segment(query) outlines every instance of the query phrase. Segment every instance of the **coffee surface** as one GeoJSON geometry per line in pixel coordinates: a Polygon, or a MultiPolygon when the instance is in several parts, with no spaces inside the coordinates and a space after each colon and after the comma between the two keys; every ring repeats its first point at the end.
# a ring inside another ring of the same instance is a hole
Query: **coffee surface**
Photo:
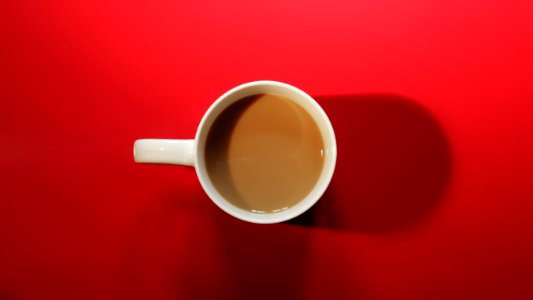
{"type": "Polygon", "coordinates": [[[318,180],[323,167],[324,144],[318,126],[308,112],[298,104],[285,97],[273,94],[258,94],[241,99],[230,106],[219,115],[211,128],[207,138],[205,156],[207,170],[210,178],[218,192],[227,200],[240,208],[257,213],[269,213],[283,210],[293,206],[303,199],[312,189],[318,180]]]}

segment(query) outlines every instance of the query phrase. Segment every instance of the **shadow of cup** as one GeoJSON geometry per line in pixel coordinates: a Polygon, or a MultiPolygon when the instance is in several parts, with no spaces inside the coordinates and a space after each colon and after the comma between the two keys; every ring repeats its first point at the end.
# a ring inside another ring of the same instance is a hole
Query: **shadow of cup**
{"type": "Polygon", "coordinates": [[[336,133],[338,148],[338,158],[335,174],[328,189],[319,202],[309,211],[288,223],[339,230],[372,233],[387,233],[405,229],[416,224],[428,216],[442,198],[448,184],[451,170],[451,156],[449,143],[443,130],[436,119],[424,108],[406,97],[386,94],[321,96],[315,98],[322,106],[330,118],[336,133]]]}

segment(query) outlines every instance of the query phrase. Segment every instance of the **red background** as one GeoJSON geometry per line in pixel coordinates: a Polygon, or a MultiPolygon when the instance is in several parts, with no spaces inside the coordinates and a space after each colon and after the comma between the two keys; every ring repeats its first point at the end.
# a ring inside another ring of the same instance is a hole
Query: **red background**
{"type": "Polygon", "coordinates": [[[242,299],[262,298],[275,299],[533,299],[533,56],[533,6],[531,1],[231,1],[4,1],[0,7],[0,188],[0,299],[190,299],[213,298],[242,299]],[[324,107],[336,129],[339,149],[338,166],[331,187],[314,210],[289,224],[255,225],[230,218],[209,201],[200,188],[192,168],[133,164],[131,143],[138,138],[191,138],[207,106],[225,91],[241,83],[260,79],[280,80],[297,86],[314,96],[324,107]]]}

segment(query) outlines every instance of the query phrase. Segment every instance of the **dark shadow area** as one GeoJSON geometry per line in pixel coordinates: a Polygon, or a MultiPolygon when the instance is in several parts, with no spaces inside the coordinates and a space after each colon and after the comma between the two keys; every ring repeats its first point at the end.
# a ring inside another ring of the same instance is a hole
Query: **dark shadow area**
{"type": "Polygon", "coordinates": [[[362,95],[320,96],[315,98],[328,114],[336,134],[338,150],[338,157],[334,177],[327,191],[314,208],[288,223],[340,230],[374,233],[387,233],[400,230],[414,225],[430,214],[445,193],[449,180],[452,161],[450,147],[445,132],[431,113],[414,101],[402,96],[383,94],[362,95]]]}
{"type": "MultiPolygon", "coordinates": [[[[133,227],[124,250],[124,264],[121,284],[125,286],[125,294],[132,299],[304,299],[306,290],[306,281],[310,272],[309,266],[310,236],[313,230],[303,227],[284,224],[264,225],[248,223],[237,219],[227,214],[211,202],[199,184],[193,185],[182,185],[180,189],[160,187],[160,191],[143,210],[133,227]]],[[[332,268],[338,269],[342,267],[335,264],[332,268]]]]}
{"type": "MultiPolygon", "coordinates": [[[[226,289],[220,297],[227,299],[303,299],[306,291],[306,280],[312,271],[309,267],[310,236],[312,232],[305,227],[290,226],[285,224],[266,225],[247,223],[224,214],[220,214],[217,222],[221,239],[219,246],[224,267],[224,278],[227,284],[226,289]]],[[[210,296],[209,292],[198,293],[198,289],[194,289],[193,298],[197,296],[210,296]]],[[[208,300],[213,297],[203,297],[208,300]]]]}
{"type": "Polygon", "coordinates": [[[14,296],[3,291],[0,291],[0,300],[15,300],[16,298],[14,296]]]}

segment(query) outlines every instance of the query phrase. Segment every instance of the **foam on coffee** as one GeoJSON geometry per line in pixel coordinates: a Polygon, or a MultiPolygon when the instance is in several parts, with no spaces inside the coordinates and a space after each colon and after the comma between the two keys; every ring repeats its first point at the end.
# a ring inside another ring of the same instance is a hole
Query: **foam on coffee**
{"type": "Polygon", "coordinates": [[[228,201],[238,207],[255,213],[269,213],[283,210],[292,207],[306,197],[316,184],[322,171],[324,160],[324,143],[319,128],[309,113],[297,103],[286,97],[268,93],[246,97],[231,105],[220,114],[212,125],[207,137],[205,155],[206,166],[209,177],[217,191],[228,201]]]}

